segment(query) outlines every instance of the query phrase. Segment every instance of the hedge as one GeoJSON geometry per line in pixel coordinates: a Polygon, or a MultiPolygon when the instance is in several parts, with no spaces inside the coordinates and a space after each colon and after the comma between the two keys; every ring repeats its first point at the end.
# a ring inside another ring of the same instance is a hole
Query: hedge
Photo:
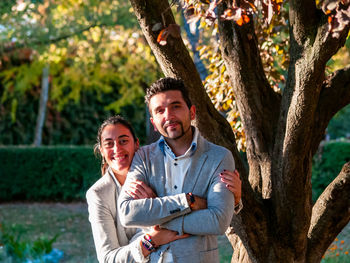
{"type": "Polygon", "coordinates": [[[332,182],[334,178],[338,175],[342,168],[345,163],[350,161],[350,141],[332,141],[326,143],[318,149],[318,153],[314,157],[313,161],[312,174],[312,195],[313,201],[316,201],[319,196],[328,185],[328,184],[332,182]]]}
{"type": "MultiPolygon", "coordinates": [[[[36,201],[61,201],[84,200],[86,191],[100,176],[100,165],[99,161],[93,154],[92,146],[57,146],[41,147],[37,148],[28,146],[24,147],[13,146],[11,147],[0,147],[0,201],[13,201],[17,200],[36,201]]],[[[344,141],[342,142],[329,142],[323,145],[313,160],[312,176],[313,196],[314,201],[334,178],[338,175],[343,165],[350,160],[350,141],[344,141]]]]}
{"type": "Polygon", "coordinates": [[[74,146],[36,147],[23,147],[14,146],[10,147],[0,147],[0,201],[28,200],[29,201],[62,201],[83,200],[87,189],[100,177],[100,169],[99,160],[94,156],[92,146],[74,146]]]}

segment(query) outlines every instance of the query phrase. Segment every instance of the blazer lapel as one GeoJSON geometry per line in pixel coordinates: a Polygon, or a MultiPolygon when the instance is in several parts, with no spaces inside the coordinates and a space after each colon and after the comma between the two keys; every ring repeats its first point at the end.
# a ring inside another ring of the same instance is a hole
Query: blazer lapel
{"type": "Polygon", "coordinates": [[[121,246],[124,246],[128,244],[129,238],[128,238],[126,233],[124,227],[122,227],[120,220],[120,218],[117,211],[117,206],[116,206],[121,187],[119,183],[114,176],[112,171],[111,168],[108,168],[108,173],[104,175],[104,176],[108,177],[106,179],[108,184],[115,186],[115,206],[110,207],[112,213],[115,217],[116,223],[116,230],[118,238],[118,240],[121,246]]]}
{"type": "Polygon", "coordinates": [[[191,160],[191,164],[187,174],[184,180],[183,188],[183,192],[185,193],[192,192],[196,183],[198,179],[203,166],[205,162],[208,157],[206,151],[207,151],[206,146],[206,142],[203,137],[200,134],[198,137],[197,148],[191,160]]]}
{"type": "Polygon", "coordinates": [[[160,149],[157,141],[157,145],[155,145],[155,149],[151,154],[150,163],[151,161],[151,173],[149,179],[151,185],[155,185],[151,188],[156,189],[157,189],[157,193],[156,194],[160,197],[164,196],[166,195],[165,188],[165,172],[164,159],[164,155],[160,149]]]}

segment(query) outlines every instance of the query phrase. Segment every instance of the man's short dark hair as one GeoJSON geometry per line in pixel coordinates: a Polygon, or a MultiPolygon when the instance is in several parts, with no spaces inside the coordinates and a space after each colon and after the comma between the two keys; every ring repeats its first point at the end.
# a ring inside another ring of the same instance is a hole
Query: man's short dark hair
{"type": "Polygon", "coordinates": [[[163,92],[171,90],[176,90],[180,91],[184,100],[188,107],[189,109],[192,105],[192,104],[188,94],[188,92],[183,81],[181,79],[177,79],[168,77],[164,78],[162,78],[153,83],[147,90],[146,92],[145,101],[148,107],[151,97],[152,97],[157,94],[163,92]]]}

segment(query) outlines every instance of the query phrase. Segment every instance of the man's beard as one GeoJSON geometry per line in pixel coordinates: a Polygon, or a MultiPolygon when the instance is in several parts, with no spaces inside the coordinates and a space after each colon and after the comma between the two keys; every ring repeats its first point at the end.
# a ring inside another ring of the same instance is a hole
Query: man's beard
{"type": "MultiPolygon", "coordinates": [[[[184,130],[183,123],[179,121],[176,121],[171,123],[176,123],[180,125],[180,129],[181,131],[179,135],[173,138],[170,137],[168,132],[167,131],[167,126],[164,130],[164,131],[166,135],[165,137],[173,140],[177,140],[183,137],[185,134],[188,130],[186,130],[186,132],[184,130]]],[[[189,130],[191,127],[192,126],[189,126],[189,130]]]]}

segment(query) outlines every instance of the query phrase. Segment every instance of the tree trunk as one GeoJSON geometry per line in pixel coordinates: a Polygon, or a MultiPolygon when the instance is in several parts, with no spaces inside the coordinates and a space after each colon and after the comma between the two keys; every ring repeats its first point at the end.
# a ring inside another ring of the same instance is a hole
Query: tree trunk
{"type": "MultiPolygon", "coordinates": [[[[249,23],[239,27],[234,21],[219,21],[220,48],[233,89],[246,136],[249,174],[238,153],[232,131],[228,123],[214,108],[204,89],[195,67],[181,39],[169,36],[167,45],[162,46],[157,43],[158,32],[151,31],[156,23],[164,23],[164,27],[176,23],[167,0],[142,1],[138,0],[130,0],[143,32],[165,75],[183,79],[189,91],[191,99],[197,109],[195,124],[206,138],[231,150],[242,179],[242,197],[244,208],[240,214],[232,219],[231,226],[226,233],[234,249],[232,262],[319,262],[327,247],[347,223],[350,217],[349,186],[350,182],[348,164],[315,204],[311,204],[311,161],[329,121],[334,114],[350,102],[350,68],[346,68],[326,77],[325,72],[326,63],[344,43],[349,30],[347,26],[337,39],[332,38],[328,31],[327,17],[316,9],[314,0],[290,0],[290,63],[287,84],[280,95],[270,87],[263,69],[252,16],[249,23]],[[327,233],[320,242],[321,233],[327,233]],[[335,192],[339,204],[334,202],[335,192]]],[[[222,0],[218,6],[218,18],[231,5],[232,1],[222,0]]]]}
{"type": "Polygon", "coordinates": [[[41,93],[40,98],[38,114],[36,124],[35,134],[34,145],[38,147],[39,146],[41,146],[42,142],[42,132],[44,124],[46,112],[46,108],[48,99],[49,89],[49,67],[47,66],[48,67],[44,67],[42,77],[41,93]]]}

